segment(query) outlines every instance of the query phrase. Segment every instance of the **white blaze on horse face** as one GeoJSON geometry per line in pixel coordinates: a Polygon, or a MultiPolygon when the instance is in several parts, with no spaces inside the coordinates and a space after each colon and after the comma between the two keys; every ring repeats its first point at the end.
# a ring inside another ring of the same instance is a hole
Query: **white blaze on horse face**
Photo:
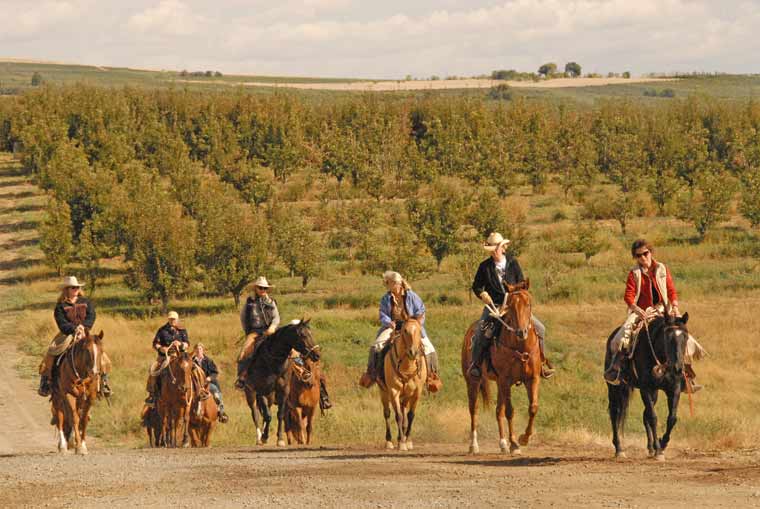
{"type": "Polygon", "coordinates": [[[99,371],[98,352],[98,348],[97,343],[93,342],[93,373],[98,375],[99,371]]]}
{"type": "Polygon", "coordinates": [[[295,319],[290,322],[291,325],[297,325],[301,323],[301,320],[299,319],[295,319]]]}

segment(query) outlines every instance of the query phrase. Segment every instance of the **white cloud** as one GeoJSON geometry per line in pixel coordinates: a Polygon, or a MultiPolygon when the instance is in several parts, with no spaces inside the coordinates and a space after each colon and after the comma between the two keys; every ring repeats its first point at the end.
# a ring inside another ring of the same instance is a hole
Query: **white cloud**
{"type": "Polygon", "coordinates": [[[0,2],[0,10],[3,14],[0,18],[0,42],[7,38],[13,38],[38,35],[45,30],[58,24],[74,20],[82,11],[83,5],[87,2],[69,1],[14,2],[0,2]]]}
{"type": "Polygon", "coordinates": [[[203,17],[197,14],[183,2],[179,0],[162,0],[157,4],[131,16],[127,23],[128,27],[140,33],[148,33],[171,36],[187,36],[199,33],[203,27],[204,23],[203,17]]]}

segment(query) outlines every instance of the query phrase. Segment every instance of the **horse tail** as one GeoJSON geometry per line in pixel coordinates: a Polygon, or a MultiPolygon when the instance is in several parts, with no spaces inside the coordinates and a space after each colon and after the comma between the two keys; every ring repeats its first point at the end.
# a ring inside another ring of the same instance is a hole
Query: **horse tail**
{"type": "Polygon", "coordinates": [[[608,410],[612,425],[616,427],[622,435],[624,432],[626,419],[633,387],[624,383],[617,386],[608,385],[608,410]]]}

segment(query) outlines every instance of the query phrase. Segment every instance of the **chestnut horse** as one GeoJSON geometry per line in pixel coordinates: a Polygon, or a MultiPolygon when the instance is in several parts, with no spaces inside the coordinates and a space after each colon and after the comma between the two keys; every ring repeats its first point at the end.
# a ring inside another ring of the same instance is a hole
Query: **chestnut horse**
{"type": "Polygon", "coordinates": [[[98,392],[100,381],[100,372],[99,368],[103,351],[102,346],[103,331],[94,336],[89,329],[85,329],[84,336],[75,340],[68,350],[59,356],[55,370],[56,381],[53,385],[53,389],[51,397],[53,417],[53,424],[58,428],[58,452],[66,453],[72,439],[73,440],[76,454],[88,454],[86,443],[86,431],[89,420],[89,412],[98,392]]]}
{"type": "Polygon", "coordinates": [[[418,320],[411,318],[405,321],[399,333],[392,338],[390,347],[384,359],[384,380],[378,381],[386,426],[386,449],[394,449],[390,427],[390,410],[392,406],[395,415],[398,431],[398,447],[400,451],[413,450],[413,443],[410,437],[415,414],[415,410],[427,378],[427,369],[422,342],[422,326],[418,320]]]}
{"type": "Polygon", "coordinates": [[[491,344],[489,352],[491,361],[495,374],[488,369],[487,360],[481,368],[482,378],[474,379],[467,373],[471,360],[471,342],[478,322],[471,325],[465,335],[461,355],[463,373],[468,389],[469,409],[471,417],[471,437],[470,452],[474,454],[479,452],[477,437],[477,400],[479,391],[486,402],[488,397],[488,380],[495,380],[498,388],[496,415],[500,438],[499,445],[502,452],[508,451],[512,454],[520,454],[520,445],[527,445],[534,431],[534,422],[538,409],[539,390],[541,367],[541,358],[538,338],[532,323],[532,300],[529,291],[529,279],[516,285],[507,285],[507,295],[500,311],[503,322],[498,339],[491,344]],[[513,426],[514,410],[511,399],[511,386],[520,383],[525,385],[529,402],[529,421],[524,433],[516,441],[513,426]],[[509,432],[509,447],[505,436],[504,423],[505,413],[508,422],[509,432]]]}
{"type": "MultiPolygon", "coordinates": [[[[191,406],[189,425],[189,432],[192,447],[209,447],[211,436],[217,424],[218,412],[218,406],[213,396],[207,390],[201,395],[199,391],[194,396],[191,406]]],[[[208,389],[208,383],[205,388],[208,389]]]]}
{"type": "Polygon", "coordinates": [[[319,407],[321,370],[320,362],[307,358],[304,362],[304,366],[309,375],[306,379],[302,376],[299,369],[292,365],[290,369],[290,388],[287,401],[288,411],[285,422],[288,441],[289,446],[294,440],[299,444],[310,445],[312,436],[314,418],[319,407]]]}
{"type": "Polygon", "coordinates": [[[187,352],[179,350],[175,344],[166,352],[170,359],[165,368],[160,371],[160,392],[157,407],[158,413],[161,419],[161,435],[164,445],[168,447],[176,447],[181,438],[182,447],[189,447],[189,430],[190,408],[194,393],[192,370],[192,361],[187,352]]]}
{"type": "Polygon", "coordinates": [[[257,445],[267,443],[271,418],[270,406],[275,402],[278,407],[278,415],[277,446],[285,446],[284,433],[285,429],[284,422],[289,388],[286,377],[290,362],[290,352],[294,349],[304,357],[319,361],[319,346],[315,344],[308,321],[295,320],[289,324],[279,328],[275,333],[265,339],[260,346],[256,346],[255,356],[248,369],[244,388],[246,399],[252,415],[257,435],[257,445]],[[262,416],[264,421],[263,431],[259,421],[262,416]]]}

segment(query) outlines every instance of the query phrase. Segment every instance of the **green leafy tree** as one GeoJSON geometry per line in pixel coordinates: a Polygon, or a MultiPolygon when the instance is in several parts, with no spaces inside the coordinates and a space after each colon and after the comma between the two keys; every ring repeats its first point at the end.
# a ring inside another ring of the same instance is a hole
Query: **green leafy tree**
{"type": "Polygon", "coordinates": [[[73,253],[73,242],[71,228],[71,220],[69,207],[67,203],[54,197],[50,197],[47,204],[45,217],[40,228],[40,247],[45,256],[46,263],[55,270],[60,277],[64,269],[71,260],[73,253]]]}
{"type": "Polygon", "coordinates": [[[557,64],[552,62],[546,63],[540,66],[538,70],[538,74],[547,77],[552,75],[556,73],[557,69],[557,64]]]}
{"type": "Polygon", "coordinates": [[[31,78],[31,85],[34,87],[40,86],[43,82],[43,78],[39,72],[34,72],[31,78]]]}
{"type": "Polygon", "coordinates": [[[700,240],[704,239],[705,235],[715,224],[726,219],[730,204],[736,191],[735,181],[728,175],[714,164],[694,177],[694,184],[680,196],[677,217],[693,224],[699,235],[700,240]]]}
{"type": "Polygon", "coordinates": [[[584,221],[579,218],[575,224],[574,236],[572,240],[572,247],[574,251],[583,253],[587,264],[590,258],[604,250],[607,246],[605,242],[599,238],[599,227],[595,220],[586,220],[584,221]]]}
{"type": "Polygon", "coordinates": [[[741,197],[740,210],[744,217],[748,219],[753,227],[760,227],[760,168],[754,167],[749,167],[742,175],[742,193],[741,197]]]}
{"type": "Polygon", "coordinates": [[[582,69],[581,65],[575,62],[568,62],[565,66],[565,73],[573,77],[579,77],[582,73],[582,69]]]}

